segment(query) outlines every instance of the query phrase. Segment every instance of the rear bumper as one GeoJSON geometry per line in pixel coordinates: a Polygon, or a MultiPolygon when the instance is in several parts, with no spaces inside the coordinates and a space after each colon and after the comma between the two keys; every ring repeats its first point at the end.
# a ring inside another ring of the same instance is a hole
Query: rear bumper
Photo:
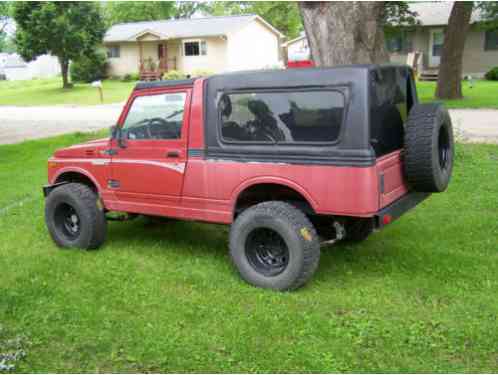
{"type": "Polygon", "coordinates": [[[375,218],[375,226],[379,229],[395,220],[401,216],[406,212],[413,208],[430,196],[430,193],[411,192],[403,196],[389,205],[385,207],[381,210],[376,213],[375,218]]]}

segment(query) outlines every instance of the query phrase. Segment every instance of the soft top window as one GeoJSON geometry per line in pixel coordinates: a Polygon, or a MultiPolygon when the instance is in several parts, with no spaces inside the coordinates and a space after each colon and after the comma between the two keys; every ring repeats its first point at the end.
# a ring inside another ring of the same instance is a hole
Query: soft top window
{"type": "Polygon", "coordinates": [[[412,90],[410,76],[401,69],[383,69],[383,70],[372,72],[371,80],[370,99],[370,141],[377,157],[390,153],[403,147],[404,127],[409,111],[413,104],[412,90]]]}
{"type": "Polygon", "coordinates": [[[221,122],[221,132],[224,142],[290,143],[305,142],[332,142],[337,140],[342,122],[344,107],[344,97],[341,92],[332,90],[315,90],[317,91],[259,92],[228,93],[221,96],[218,106],[221,122]]]}

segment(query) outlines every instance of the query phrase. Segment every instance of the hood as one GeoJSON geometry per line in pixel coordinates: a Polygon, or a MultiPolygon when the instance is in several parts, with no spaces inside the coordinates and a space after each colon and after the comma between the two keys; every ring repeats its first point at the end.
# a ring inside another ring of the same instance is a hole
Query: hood
{"type": "Polygon", "coordinates": [[[110,147],[109,146],[110,138],[108,137],[106,138],[98,139],[75,145],[60,149],[59,149],[54,153],[54,157],[61,158],[92,158],[101,157],[105,156],[100,152],[110,147]]]}

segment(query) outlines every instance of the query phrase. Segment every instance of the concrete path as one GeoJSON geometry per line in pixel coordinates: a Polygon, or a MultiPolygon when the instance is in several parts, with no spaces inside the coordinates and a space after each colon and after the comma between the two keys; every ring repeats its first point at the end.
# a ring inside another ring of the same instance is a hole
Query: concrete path
{"type": "Polygon", "coordinates": [[[66,133],[81,132],[88,132],[108,128],[116,123],[123,107],[124,103],[117,104],[90,106],[52,106],[30,107],[0,106],[0,144],[18,143],[24,140],[49,137],[66,133]]]}
{"type": "Polygon", "coordinates": [[[498,110],[488,109],[456,109],[454,110],[450,110],[455,135],[458,140],[465,142],[490,143],[498,144],[498,110]]]}
{"type": "MultiPolygon", "coordinates": [[[[93,131],[109,127],[115,124],[121,112],[124,103],[116,104],[92,106],[60,106],[26,107],[0,106],[0,144],[16,143],[28,139],[43,138],[51,136],[79,131],[84,132],[93,131]]],[[[468,142],[475,142],[498,143],[498,110],[478,109],[464,109],[460,110],[450,110],[457,139],[468,142]]]]}

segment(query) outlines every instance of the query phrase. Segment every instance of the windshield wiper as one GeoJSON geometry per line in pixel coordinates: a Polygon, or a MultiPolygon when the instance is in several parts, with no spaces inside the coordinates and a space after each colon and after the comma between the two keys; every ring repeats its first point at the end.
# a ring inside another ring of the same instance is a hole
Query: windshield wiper
{"type": "Polygon", "coordinates": [[[170,115],[165,118],[167,120],[184,112],[184,109],[180,109],[182,110],[179,110],[175,112],[174,112],[170,115]]]}

